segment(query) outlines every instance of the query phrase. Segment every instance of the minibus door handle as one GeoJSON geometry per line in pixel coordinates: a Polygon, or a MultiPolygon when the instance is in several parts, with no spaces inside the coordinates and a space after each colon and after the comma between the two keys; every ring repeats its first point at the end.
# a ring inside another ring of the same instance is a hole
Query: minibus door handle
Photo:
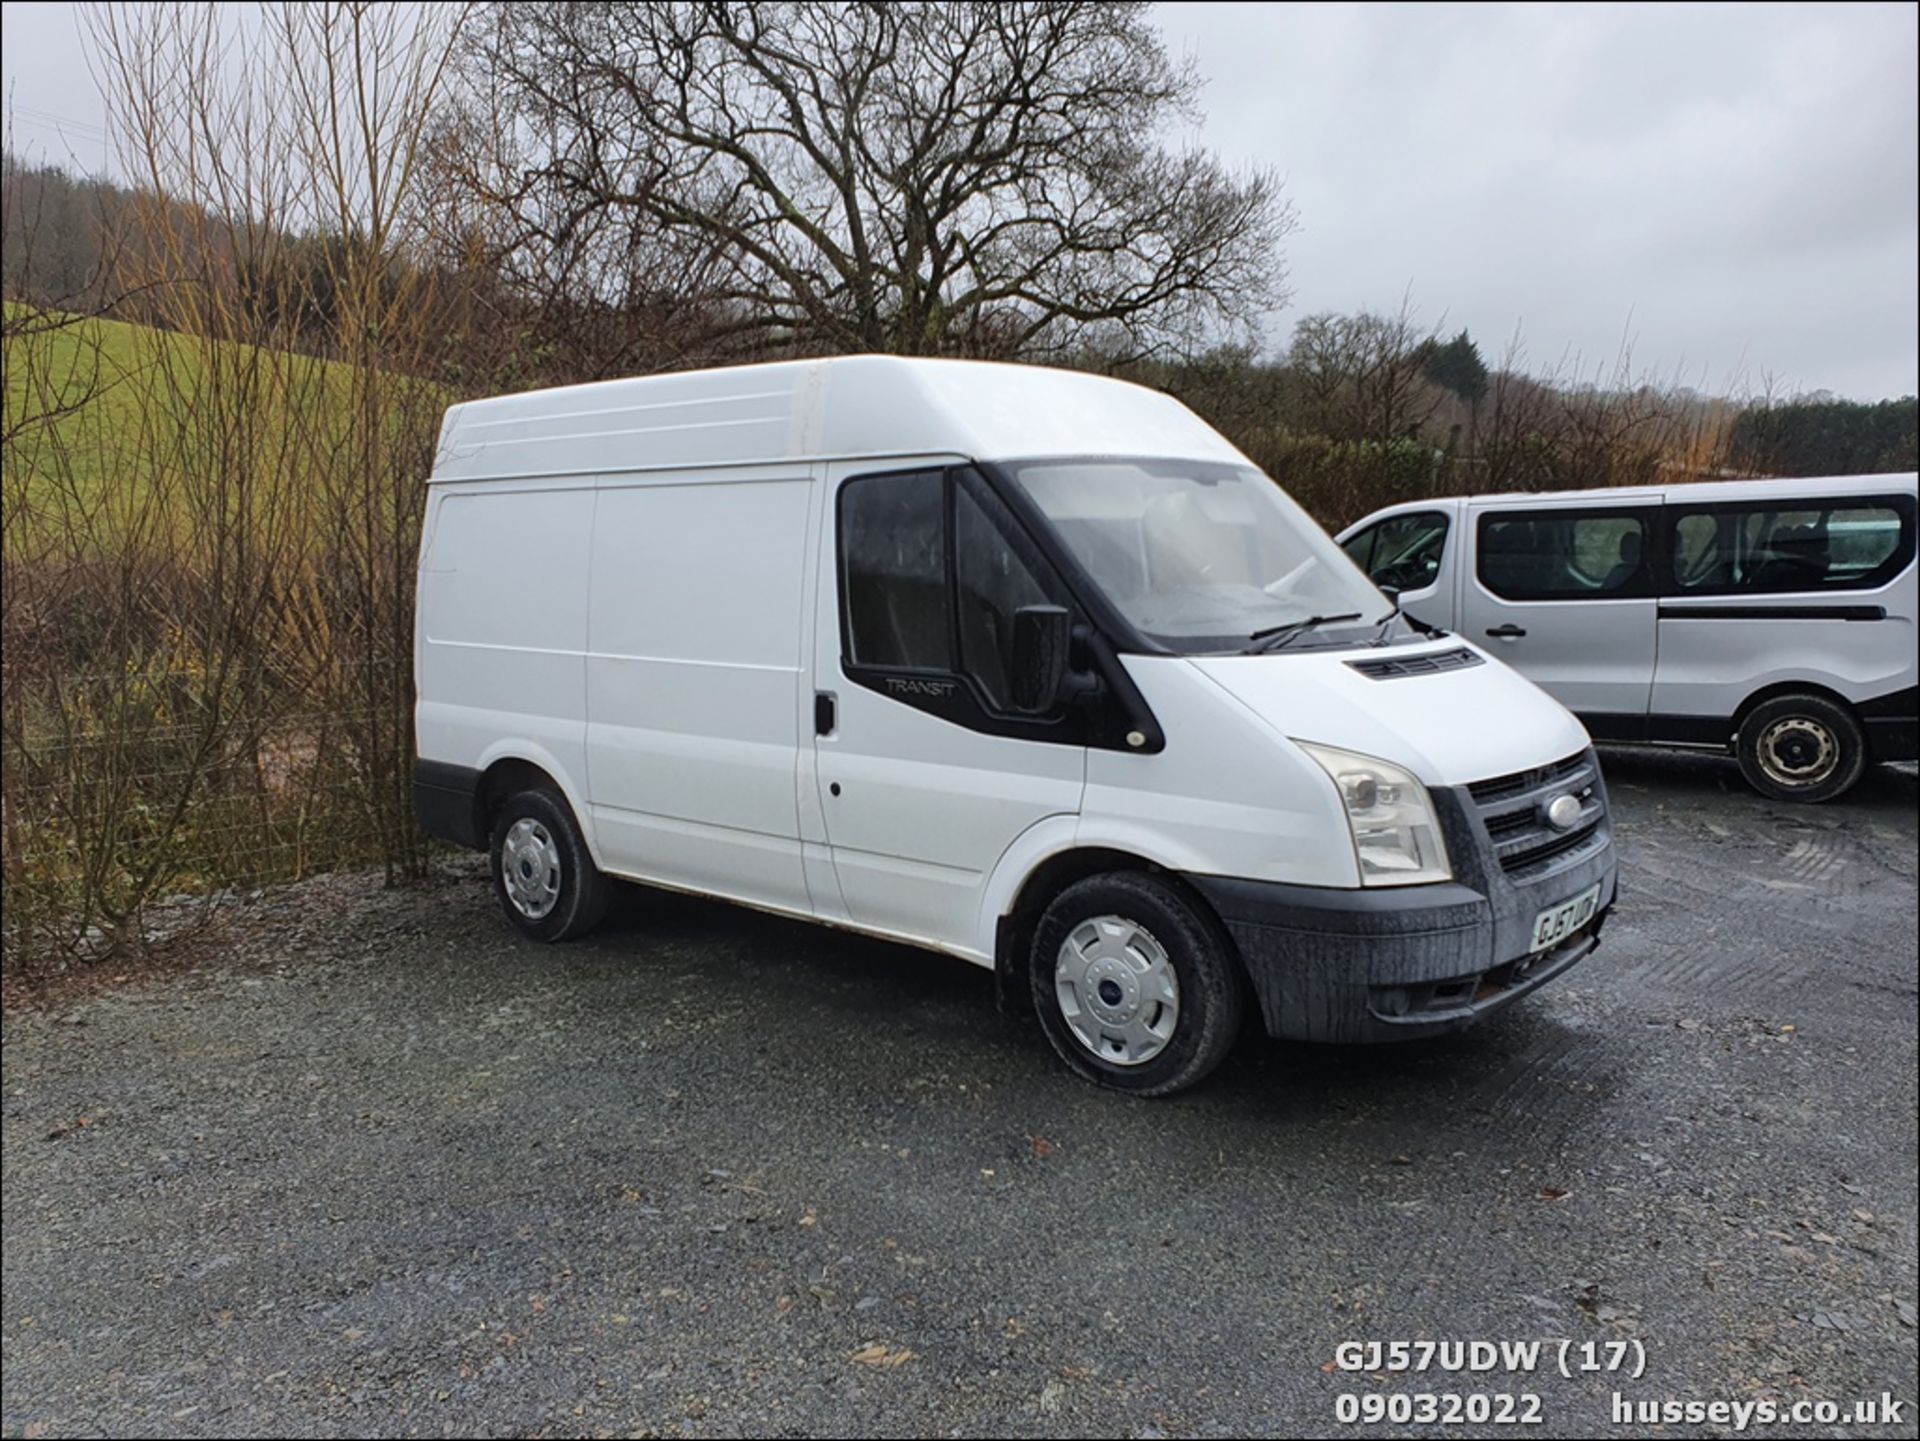
{"type": "Polygon", "coordinates": [[[1489,629],[1485,632],[1487,636],[1504,640],[1513,640],[1526,636],[1527,632],[1524,628],[1509,623],[1498,627],[1489,629]]]}
{"type": "Polygon", "coordinates": [[[837,720],[835,695],[827,692],[816,692],[814,714],[816,735],[823,736],[831,735],[835,731],[837,720]]]}

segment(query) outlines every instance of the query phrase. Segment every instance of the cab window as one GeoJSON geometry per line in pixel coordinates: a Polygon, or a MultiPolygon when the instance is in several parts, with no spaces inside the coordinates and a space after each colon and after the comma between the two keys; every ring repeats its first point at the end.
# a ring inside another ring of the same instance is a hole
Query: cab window
{"type": "Polygon", "coordinates": [[[1450,519],[1444,512],[1420,512],[1388,517],[1342,542],[1347,555],[1375,584],[1402,592],[1419,591],[1435,583],[1442,563],[1450,519]]]}
{"type": "Polygon", "coordinates": [[[1021,607],[1065,603],[1059,587],[1049,584],[1053,572],[1031,551],[1027,538],[1000,501],[972,472],[961,472],[953,490],[957,626],[963,669],[977,680],[993,704],[1003,709],[1012,708],[1008,678],[1012,674],[1014,617],[1021,607]]]}
{"type": "Polygon", "coordinates": [[[971,677],[993,707],[1009,710],[1014,616],[1024,606],[1067,603],[1065,591],[1005,506],[974,471],[928,472],[851,479],[841,488],[839,510],[846,658],[854,666],[960,673],[971,677]]]}
{"type": "Polygon", "coordinates": [[[839,521],[849,660],[863,666],[940,671],[952,670],[951,628],[948,619],[945,477],[940,470],[851,480],[841,489],[839,521]]]}
{"type": "Polygon", "coordinates": [[[1645,516],[1638,511],[1559,508],[1548,510],[1490,512],[1479,521],[1477,574],[1485,588],[1502,599],[1547,601],[1648,596],[1652,593],[1647,551],[1648,528],[1645,516]]]}

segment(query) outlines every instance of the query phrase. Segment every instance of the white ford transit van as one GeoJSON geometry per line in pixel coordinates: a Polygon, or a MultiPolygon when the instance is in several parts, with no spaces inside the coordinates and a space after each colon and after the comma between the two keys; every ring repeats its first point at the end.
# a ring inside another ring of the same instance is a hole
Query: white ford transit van
{"type": "Polygon", "coordinates": [[[1054,1048],[1081,1075],[1136,1094],[1164,1094],[1196,1081],[1222,1060],[1252,1007],[1272,1035],[1333,1040],[1422,1036],[1470,1022],[1560,974],[1592,951],[1614,898],[1616,865],[1604,786],[1585,731],[1557,702],[1468,643],[1411,626],[1303,511],[1216,433],[1171,397],[1094,375],[968,362],[854,357],[624,380],[466,403],[448,411],[430,487],[417,599],[417,813],[430,833],[489,851],[506,918],[539,941],[580,936],[602,913],[613,877],[691,891],[937,949],[996,970],[1003,1004],[1031,1000],[1054,1048]]]}
{"type": "Polygon", "coordinates": [[[1920,690],[1916,689],[1916,476],[1911,474],[1721,482],[1666,487],[1448,498],[1386,507],[1341,533],[1340,543],[1360,567],[1422,621],[1495,643],[1497,654],[1577,713],[1598,740],[1733,750],[1750,785],[1776,799],[1823,801],[1848,791],[1870,762],[1913,760],[1920,742],[1920,690]]]}

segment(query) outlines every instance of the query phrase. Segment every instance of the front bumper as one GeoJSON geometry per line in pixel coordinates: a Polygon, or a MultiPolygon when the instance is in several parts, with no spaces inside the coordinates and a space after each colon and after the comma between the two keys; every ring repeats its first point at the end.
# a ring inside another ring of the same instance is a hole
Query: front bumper
{"type": "Polygon", "coordinates": [[[1411,1039],[1448,1032],[1478,1020],[1549,982],[1593,952],[1617,894],[1617,860],[1609,822],[1603,822],[1605,845],[1515,879],[1503,871],[1467,793],[1436,787],[1431,792],[1457,872],[1453,882],[1402,888],[1331,889],[1195,875],[1186,878],[1212,903],[1236,944],[1258,997],[1267,1033],[1278,1038],[1338,1042],[1411,1039]],[[1600,885],[1600,907],[1590,922],[1547,953],[1528,954],[1534,918],[1542,911],[1600,885]]]}

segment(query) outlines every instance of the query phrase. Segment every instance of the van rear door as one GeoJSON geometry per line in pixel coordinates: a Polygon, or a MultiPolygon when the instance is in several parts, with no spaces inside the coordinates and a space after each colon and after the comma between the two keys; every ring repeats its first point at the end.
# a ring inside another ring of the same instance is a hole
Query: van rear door
{"type": "Polygon", "coordinates": [[[976,951],[984,890],[997,862],[1021,834],[1048,817],[1079,814],[1087,754],[1072,714],[1020,715],[1009,697],[1014,612],[1027,605],[1071,604],[1063,586],[1011,514],[971,467],[930,464],[880,470],[871,464],[833,466],[836,489],[822,528],[814,654],[816,784],[834,869],[847,917],[858,924],[963,950],[976,951]]]}
{"type": "Polygon", "coordinates": [[[1466,514],[1474,564],[1462,580],[1460,631],[1526,675],[1580,717],[1598,738],[1631,739],[1644,732],[1656,657],[1656,608],[1653,555],[1658,505],[1563,502],[1531,498],[1474,503],[1466,514]]]}

